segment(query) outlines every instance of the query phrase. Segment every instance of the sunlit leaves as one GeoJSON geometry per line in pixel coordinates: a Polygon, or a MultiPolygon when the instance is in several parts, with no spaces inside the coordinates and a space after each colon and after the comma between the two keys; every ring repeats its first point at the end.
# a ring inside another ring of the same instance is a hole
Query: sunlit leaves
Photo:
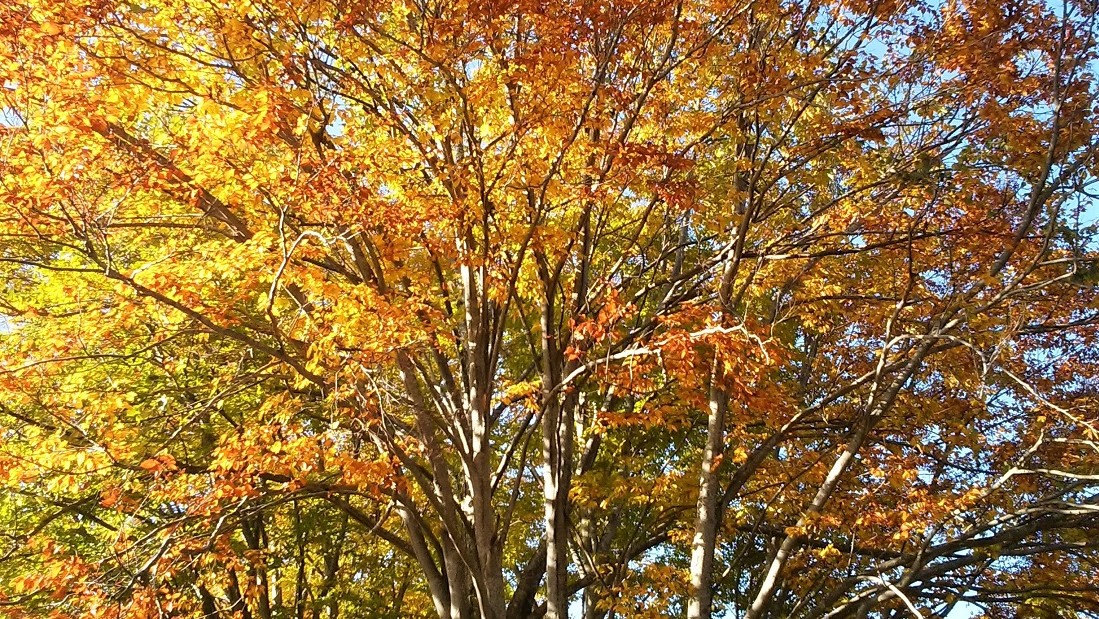
{"type": "Polygon", "coordinates": [[[295,616],[538,616],[543,610],[547,418],[556,415],[568,462],[565,580],[592,617],[680,615],[691,595],[686,572],[708,413],[724,397],[723,453],[711,463],[722,491],[715,577],[719,606],[731,617],[747,610],[779,543],[795,541],[779,574],[771,616],[908,612],[881,579],[892,577],[928,616],[965,597],[996,613],[1056,613],[1074,603],[1094,607],[1094,532],[1096,303],[1094,6],[1032,2],[412,2],[21,1],[0,11],[0,439],[0,523],[12,531],[0,551],[0,602],[19,617],[295,616]],[[854,454],[830,487],[834,461],[847,448],[854,454]]]}

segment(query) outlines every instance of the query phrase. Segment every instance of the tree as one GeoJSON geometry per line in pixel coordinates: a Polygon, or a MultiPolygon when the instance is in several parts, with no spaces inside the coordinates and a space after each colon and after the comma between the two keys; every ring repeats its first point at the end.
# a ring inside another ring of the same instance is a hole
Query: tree
{"type": "Polygon", "coordinates": [[[1092,0],[853,1],[449,1],[17,0],[1,10],[4,125],[0,186],[2,503],[0,603],[9,617],[434,617],[460,619],[663,617],[943,617],[964,603],[991,616],[1099,616],[1099,452],[1096,272],[1096,6],[1092,0]]]}

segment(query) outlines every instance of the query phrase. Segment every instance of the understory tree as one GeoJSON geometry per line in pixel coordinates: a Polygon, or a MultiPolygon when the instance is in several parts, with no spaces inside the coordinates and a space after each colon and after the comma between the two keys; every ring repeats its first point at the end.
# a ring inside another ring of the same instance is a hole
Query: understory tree
{"type": "Polygon", "coordinates": [[[463,619],[770,618],[1099,617],[1099,300],[1096,0],[12,0],[0,12],[0,615],[14,619],[81,618],[327,619],[369,617],[463,619]]]}

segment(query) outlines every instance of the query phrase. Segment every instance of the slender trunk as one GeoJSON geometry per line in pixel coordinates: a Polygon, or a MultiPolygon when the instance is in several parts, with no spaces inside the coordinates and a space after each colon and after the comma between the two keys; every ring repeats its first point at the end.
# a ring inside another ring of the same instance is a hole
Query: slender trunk
{"type": "Polygon", "coordinates": [[[466,314],[466,344],[469,361],[466,408],[469,412],[469,457],[466,471],[471,501],[472,531],[474,550],[481,572],[476,593],[481,619],[504,619],[506,612],[500,540],[496,536],[496,515],[492,502],[491,422],[490,413],[491,383],[494,363],[491,357],[490,340],[492,333],[490,326],[490,303],[484,295],[485,278],[484,265],[477,269],[464,265],[461,270],[466,314]]]}
{"type": "MultiPolygon", "coordinates": [[[[724,450],[726,413],[728,409],[728,396],[723,386],[722,364],[715,354],[709,389],[709,406],[706,441],[703,453],[694,537],[692,541],[688,609],[688,619],[711,619],[713,598],[712,571],[718,530],[721,522],[720,499],[722,495],[718,473],[724,450]]],[[[721,306],[723,326],[729,311],[728,306],[737,267],[736,258],[727,261],[724,267],[718,297],[721,306]]],[[[739,228],[742,238],[746,228],[747,215],[739,228]]]]}
{"type": "MultiPolygon", "coordinates": [[[[724,428],[729,396],[715,383],[710,390],[709,412],[706,443],[703,456],[695,531],[692,543],[690,571],[690,588],[691,594],[688,604],[688,619],[707,619],[711,617],[713,593],[711,578],[717,533],[720,524],[719,511],[719,499],[722,494],[717,472],[724,449],[724,428]]],[[[713,376],[712,382],[717,383],[719,376],[713,376]]]]}
{"type": "Polygon", "coordinates": [[[568,615],[568,597],[567,584],[568,550],[567,498],[571,481],[573,425],[567,413],[568,407],[552,401],[544,413],[544,431],[543,450],[547,468],[544,477],[545,511],[547,554],[546,570],[547,580],[547,608],[546,619],[566,619],[568,615]]]}
{"type": "MultiPolygon", "coordinates": [[[[726,414],[729,402],[724,386],[723,365],[715,354],[709,389],[709,406],[706,441],[703,456],[695,531],[691,549],[690,592],[688,603],[688,619],[710,619],[712,615],[713,588],[712,575],[717,536],[723,517],[723,496],[718,473],[724,450],[726,414]]],[[[744,244],[754,213],[752,197],[756,176],[741,170],[735,176],[736,191],[744,196],[736,202],[735,212],[740,218],[733,238],[732,253],[725,261],[718,293],[721,316],[721,326],[726,327],[732,314],[734,302],[733,287],[743,253],[744,244]]],[[[742,137],[736,148],[736,158],[744,158],[751,162],[755,156],[755,142],[750,138],[751,126],[749,117],[742,112],[737,117],[738,128],[742,137]]]]}
{"type": "Polygon", "coordinates": [[[457,542],[451,538],[449,533],[444,533],[442,541],[444,556],[444,565],[447,577],[450,604],[449,615],[450,619],[471,619],[473,615],[470,600],[472,585],[469,568],[464,564],[457,548],[457,542]]]}
{"type": "MultiPolygon", "coordinates": [[[[419,435],[424,444],[427,458],[433,472],[432,487],[424,486],[424,490],[433,493],[438,502],[437,509],[444,525],[440,535],[442,572],[437,582],[429,584],[436,609],[441,619],[464,619],[470,616],[468,605],[468,571],[466,558],[458,554],[468,546],[452,538],[462,534],[461,512],[454,490],[448,465],[436,436],[437,429],[428,412],[428,407],[417,379],[415,365],[407,353],[400,352],[397,359],[406,391],[413,400],[419,435]]],[[[416,535],[423,535],[418,530],[418,526],[407,506],[403,506],[402,516],[411,537],[416,541],[416,535]]],[[[422,566],[433,565],[432,558],[425,548],[412,545],[422,566]]]]}
{"type": "Polygon", "coordinates": [[[397,510],[408,533],[410,543],[416,559],[424,574],[436,613],[440,619],[452,619],[452,608],[450,590],[447,580],[447,576],[439,572],[418,524],[412,512],[405,505],[400,505],[397,510]]]}
{"type": "MultiPolygon", "coordinates": [[[[573,426],[562,397],[555,389],[560,375],[558,345],[555,340],[553,289],[547,286],[542,315],[543,345],[543,458],[545,469],[543,476],[547,556],[546,561],[546,619],[566,619],[568,610],[567,573],[568,561],[567,500],[572,464],[571,452],[573,426]]],[[[550,282],[548,275],[544,274],[544,281],[550,282]]]]}

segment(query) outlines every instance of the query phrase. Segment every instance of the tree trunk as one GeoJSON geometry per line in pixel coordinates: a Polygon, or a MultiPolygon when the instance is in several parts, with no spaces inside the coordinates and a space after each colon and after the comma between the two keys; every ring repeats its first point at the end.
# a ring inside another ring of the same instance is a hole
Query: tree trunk
{"type": "MultiPolygon", "coordinates": [[[[713,597],[712,572],[717,532],[720,522],[718,502],[722,494],[717,472],[724,449],[724,428],[728,402],[727,394],[715,383],[710,390],[709,412],[707,430],[707,439],[703,455],[695,531],[692,543],[690,571],[690,598],[688,604],[688,619],[707,619],[711,618],[713,597]]],[[[711,380],[716,383],[719,377],[715,376],[711,380]]]]}

